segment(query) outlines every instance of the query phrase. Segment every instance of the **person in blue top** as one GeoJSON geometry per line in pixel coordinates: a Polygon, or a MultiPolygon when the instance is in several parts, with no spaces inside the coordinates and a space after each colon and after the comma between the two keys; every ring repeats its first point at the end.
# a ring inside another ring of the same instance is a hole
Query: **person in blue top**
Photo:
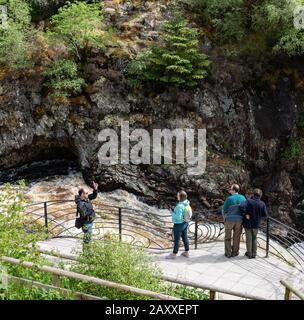
{"type": "Polygon", "coordinates": [[[242,227],[243,215],[240,209],[240,204],[246,201],[246,199],[243,195],[239,194],[240,186],[234,183],[229,190],[230,196],[227,197],[224,203],[223,210],[223,214],[225,222],[225,256],[229,258],[234,257],[239,255],[240,240],[242,232],[242,227]]]}
{"type": "Polygon", "coordinates": [[[268,214],[267,211],[266,205],[261,199],[262,195],[262,191],[259,189],[255,189],[253,192],[253,196],[245,202],[240,205],[241,212],[246,216],[243,221],[243,225],[245,229],[246,237],[246,248],[247,250],[245,254],[248,258],[253,259],[251,258],[256,258],[257,254],[257,236],[261,221],[262,218],[266,218],[268,214]]]}
{"type": "Polygon", "coordinates": [[[173,253],[169,254],[166,258],[169,259],[175,259],[178,253],[180,240],[182,238],[184,244],[185,250],[181,255],[189,259],[189,249],[188,228],[188,224],[191,219],[192,211],[189,200],[187,200],[187,193],[184,191],[178,191],[177,196],[178,202],[172,213],[172,221],[174,225],[173,228],[174,244],[173,253]]]}

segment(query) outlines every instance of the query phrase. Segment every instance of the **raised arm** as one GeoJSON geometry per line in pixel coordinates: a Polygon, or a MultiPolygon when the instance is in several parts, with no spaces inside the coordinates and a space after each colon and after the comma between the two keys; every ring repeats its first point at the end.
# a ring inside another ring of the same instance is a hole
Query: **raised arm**
{"type": "Polygon", "coordinates": [[[93,200],[96,199],[98,192],[98,184],[95,182],[93,182],[93,189],[94,187],[93,193],[88,196],[89,200],[93,200]]]}
{"type": "Polygon", "coordinates": [[[93,191],[94,192],[88,195],[89,200],[93,200],[96,199],[98,193],[97,190],[94,189],[93,191]]]}

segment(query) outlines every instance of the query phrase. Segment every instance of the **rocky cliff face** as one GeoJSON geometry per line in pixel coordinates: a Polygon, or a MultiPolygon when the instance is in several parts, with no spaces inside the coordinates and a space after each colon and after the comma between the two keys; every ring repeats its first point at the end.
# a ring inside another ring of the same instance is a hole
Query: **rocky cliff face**
{"type": "MultiPolygon", "coordinates": [[[[141,92],[130,91],[123,78],[126,56],[148,39],[157,37],[158,15],[150,15],[150,6],[154,5],[161,16],[163,4],[147,2],[140,15],[135,15],[136,8],[126,1],[121,7],[110,1],[105,3],[106,18],[115,25],[132,34],[124,43],[124,53],[120,58],[121,48],[112,47],[116,58],[103,63],[95,57],[83,65],[83,71],[90,84],[80,96],[69,99],[69,103],[49,100],[44,92],[43,77],[37,72],[16,75],[5,71],[0,72],[0,170],[4,181],[7,169],[40,160],[60,158],[77,160],[87,182],[91,183],[93,178],[97,180],[104,191],[121,188],[135,194],[146,202],[163,206],[173,202],[175,192],[182,187],[188,190],[197,208],[204,209],[217,208],[225,197],[228,184],[235,182],[240,183],[244,192],[250,192],[252,187],[261,187],[271,208],[271,214],[300,228],[304,227],[304,174],[303,159],[284,160],[283,154],[286,148],[288,137],[295,132],[297,124],[304,110],[304,97],[300,90],[295,87],[292,78],[283,73],[278,75],[272,85],[254,82],[254,70],[237,61],[230,61],[224,57],[213,56],[210,76],[194,91],[177,90],[173,88],[154,89],[148,88],[141,92]],[[129,120],[131,128],[168,128],[187,127],[207,129],[208,158],[207,169],[203,177],[188,176],[184,168],[179,166],[129,165],[103,166],[99,164],[97,155],[100,145],[97,137],[101,129],[110,127],[118,129],[123,120],[129,120]]],[[[211,45],[206,38],[202,50],[209,52],[211,45]]]]}

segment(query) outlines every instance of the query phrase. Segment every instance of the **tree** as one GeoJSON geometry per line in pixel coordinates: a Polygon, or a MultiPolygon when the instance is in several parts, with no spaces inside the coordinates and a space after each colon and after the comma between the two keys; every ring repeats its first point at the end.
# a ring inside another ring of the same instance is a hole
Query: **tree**
{"type": "Polygon", "coordinates": [[[296,30],[293,23],[294,17],[294,11],[297,6],[304,5],[304,0],[215,0],[179,0],[183,3],[190,7],[191,12],[196,12],[201,18],[202,23],[206,26],[212,28],[214,39],[234,52],[240,53],[245,51],[250,54],[261,51],[270,55],[274,53],[283,53],[292,56],[301,54],[304,46],[303,41],[303,31],[296,30]]]}
{"type": "Polygon", "coordinates": [[[87,51],[91,48],[104,49],[105,45],[104,27],[100,4],[96,3],[88,3],[85,1],[75,1],[74,3],[69,2],[58,10],[58,14],[54,15],[51,20],[51,26],[48,32],[50,39],[64,43],[68,50],[80,61],[82,60],[87,51]]]}
{"type": "Polygon", "coordinates": [[[222,42],[230,42],[241,41],[246,34],[246,0],[219,0],[215,1],[211,0],[206,0],[206,9],[205,9],[207,18],[210,22],[214,28],[215,32],[216,38],[222,42]]]}
{"type": "Polygon", "coordinates": [[[199,37],[198,30],[188,25],[186,20],[178,17],[164,23],[159,42],[152,45],[138,56],[135,61],[130,63],[128,70],[128,74],[131,81],[136,84],[140,82],[153,81],[173,84],[179,86],[188,86],[192,87],[197,85],[199,80],[207,76],[207,68],[210,63],[207,56],[199,51],[199,37]]]}
{"type": "Polygon", "coordinates": [[[0,64],[4,64],[13,69],[21,69],[29,67],[32,65],[31,56],[35,36],[35,32],[31,25],[30,7],[26,1],[22,0],[7,0],[8,14],[8,22],[6,27],[0,28],[0,64]]]}

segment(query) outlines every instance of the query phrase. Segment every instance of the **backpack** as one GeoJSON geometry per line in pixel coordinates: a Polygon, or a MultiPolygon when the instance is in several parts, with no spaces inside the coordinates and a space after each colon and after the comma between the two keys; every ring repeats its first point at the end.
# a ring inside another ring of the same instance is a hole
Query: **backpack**
{"type": "Polygon", "coordinates": [[[192,210],[189,204],[186,208],[185,206],[184,213],[184,221],[186,222],[190,222],[192,217],[192,210]]]}
{"type": "Polygon", "coordinates": [[[75,223],[75,227],[78,229],[82,228],[84,226],[86,219],[84,215],[83,217],[83,215],[79,210],[78,206],[77,204],[76,218],[75,223]]]}

